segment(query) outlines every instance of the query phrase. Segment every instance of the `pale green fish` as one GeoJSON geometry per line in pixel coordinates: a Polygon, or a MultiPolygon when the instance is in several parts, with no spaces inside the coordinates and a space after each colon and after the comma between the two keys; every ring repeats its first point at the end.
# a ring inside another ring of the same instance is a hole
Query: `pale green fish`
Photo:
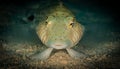
{"type": "Polygon", "coordinates": [[[84,30],[84,27],[79,23],[77,21],[75,18],[75,17],[70,10],[69,10],[61,4],[57,6],[53,8],[52,8],[50,12],[52,12],[46,17],[48,17],[47,20],[40,22],[38,26],[37,27],[37,34],[41,40],[43,44],[44,44],[49,48],[47,49],[41,53],[32,56],[32,59],[38,59],[43,60],[49,58],[50,55],[53,49],[66,49],[69,55],[74,58],[78,58],[83,56],[83,54],[79,53],[72,49],[71,48],[77,44],[81,38],[83,34],[84,30]]]}

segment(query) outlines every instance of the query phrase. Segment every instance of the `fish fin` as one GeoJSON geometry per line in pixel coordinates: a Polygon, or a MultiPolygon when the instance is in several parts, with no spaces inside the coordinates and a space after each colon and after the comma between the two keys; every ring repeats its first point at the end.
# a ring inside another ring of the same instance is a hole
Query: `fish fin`
{"type": "Polygon", "coordinates": [[[50,55],[53,49],[54,48],[49,48],[40,53],[32,55],[31,58],[33,60],[47,60],[45,59],[49,58],[50,55]]]}
{"type": "Polygon", "coordinates": [[[73,58],[77,59],[86,57],[86,55],[82,53],[80,53],[74,50],[69,48],[70,49],[66,49],[69,55],[73,58]]]}
{"type": "Polygon", "coordinates": [[[59,4],[58,6],[61,8],[63,7],[63,2],[60,0],[58,0],[59,4]]]}

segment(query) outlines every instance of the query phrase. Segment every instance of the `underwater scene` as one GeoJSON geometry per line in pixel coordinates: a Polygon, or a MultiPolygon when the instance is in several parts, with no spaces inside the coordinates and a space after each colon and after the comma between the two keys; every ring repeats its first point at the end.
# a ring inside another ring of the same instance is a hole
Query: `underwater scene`
{"type": "Polygon", "coordinates": [[[97,0],[25,0],[23,1],[19,0],[15,1],[11,0],[3,0],[7,2],[4,2],[1,0],[0,3],[0,69],[119,69],[120,67],[120,27],[118,11],[119,7],[118,9],[116,5],[113,5],[117,3],[111,2],[109,3],[105,0],[101,1],[97,0]]]}

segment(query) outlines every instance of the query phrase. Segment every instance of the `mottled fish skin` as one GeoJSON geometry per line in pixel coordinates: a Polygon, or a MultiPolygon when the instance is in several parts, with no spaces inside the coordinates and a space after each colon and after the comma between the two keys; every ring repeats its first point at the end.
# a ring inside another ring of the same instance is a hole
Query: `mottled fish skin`
{"type": "Polygon", "coordinates": [[[53,48],[50,50],[43,51],[46,53],[43,53],[42,51],[42,54],[39,54],[36,56],[33,57],[36,59],[44,60],[42,59],[45,57],[46,59],[49,58],[50,53],[51,55],[52,49],[65,49],[66,49],[69,55],[74,58],[78,58],[81,57],[79,53],[71,49],[70,48],[74,46],[78,43],[82,36],[84,31],[84,27],[79,23],[77,21],[75,18],[75,17],[72,13],[72,12],[62,5],[62,3],[60,3],[60,5],[57,6],[50,9],[52,10],[46,12],[50,12],[47,17],[47,19],[39,23],[39,24],[36,29],[37,33],[37,34],[42,42],[44,44],[49,48],[53,48]],[[44,56],[41,59],[40,56],[43,56],[44,56]],[[49,54],[47,54],[48,51],[49,54]],[[40,55],[39,58],[38,56],[39,55],[40,55]],[[45,56],[43,55],[47,55],[45,56]]]}

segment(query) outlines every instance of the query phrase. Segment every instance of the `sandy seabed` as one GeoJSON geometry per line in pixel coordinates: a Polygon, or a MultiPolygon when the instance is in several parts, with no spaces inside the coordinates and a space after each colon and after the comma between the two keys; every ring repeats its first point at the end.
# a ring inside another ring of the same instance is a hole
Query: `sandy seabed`
{"type": "Polygon", "coordinates": [[[119,41],[117,42],[110,42],[99,44],[97,45],[100,45],[96,48],[88,49],[84,49],[78,45],[73,49],[78,50],[80,50],[86,54],[88,55],[88,56],[84,58],[76,59],[71,58],[65,50],[60,50],[53,52],[52,53],[50,57],[46,60],[43,61],[39,60],[40,61],[32,60],[29,57],[29,56],[37,52],[40,52],[46,49],[46,47],[44,45],[40,44],[31,44],[26,42],[20,43],[4,43],[4,42],[1,44],[2,48],[0,50],[2,55],[0,57],[0,68],[3,69],[22,69],[20,68],[24,69],[28,68],[29,69],[106,69],[110,68],[114,69],[118,69],[120,65],[120,57],[117,53],[115,56],[115,52],[116,54],[118,50],[119,52],[119,41]]]}

